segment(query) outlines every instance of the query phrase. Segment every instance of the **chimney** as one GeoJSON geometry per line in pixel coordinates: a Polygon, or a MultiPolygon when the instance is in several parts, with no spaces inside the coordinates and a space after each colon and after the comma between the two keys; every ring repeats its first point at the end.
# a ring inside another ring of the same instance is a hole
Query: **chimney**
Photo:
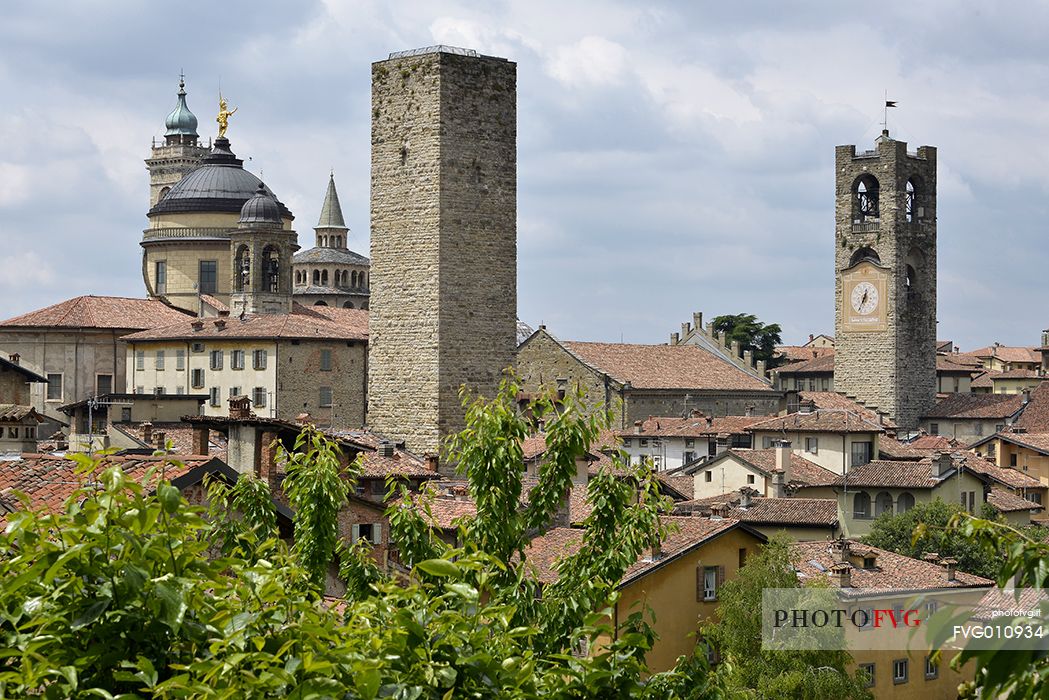
{"type": "Polygon", "coordinates": [[[687,338],[691,329],[691,325],[687,322],[681,323],[681,338],[687,338]]]}
{"type": "Polygon", "coordinates": [[[756,490],[746,486],[740,488],[741,497],[740,502],[740,508],[745,509],[751,507],[753,497],[757,492],[756,490]]]}
{"type": "Polygon", "coordinates": [[[571,486],[565,490],[564,494],[558,504],[557,508],[551,516],[550,528],[559,527],[568,528],[572,526],[571,507],[571,486]]]}
{"type": "Polygon", "coordinates": [[[839,587],[844,588],[852,587],[851,578],[852,564],[841,562],[835,564],[831,567],[831,571],[837,576],[837,580],[839,587]]]}
{"type": "Polygon", "coordinates": [[[12,364],[19,365],[20,363],[20,353],[12,353],[9,355],[9,359],[12,364]]]}
{"type": "Polygon", "coordinates": [[[766,373],[766,360],[759,360],[755,363],[755,367],[760,376],[764,376],[766,373]]]}
{"type": "Polygon", "coordinates": [[[956,567],[958,560],[952,557],[943,558],[940,563],[946,568],[946,578],[947,582],[956,582],[956,567]]]}
{"type": "Polygon", "coordinates": [[[146,422],[142,424],[142,428],[143,432],[142,437],[143,442],[149,445],[153,444],[153,427],[151,422],[146,422]]]}
{"type": "Polygon", "coordinates": [[[778,471],[773,474],[773,498],[787,498],[786,478],[784,472],[778,471]]]}
{"type": "Polygon", "coordinates": [[[808,342],[812,343],[810,342],[814,341],[814,334],[809,334],[808,341],[808,342]]]}
{"type": "Polygon", "coordinates": [[[938,553],[934,552],[928,552],[923,555],[922,559],[927,562],[932,563],[939,563],[940,557],[938,553]]]}
{"type": "Polygon", "coordinates": [[[851,542],[843,536],[832,542],[831,545],[832,550],[836,550],[838,554],[838,563],[849,563],[851,552],[851,542]]]}
{"type": "Polygon", "coordinates": [[[689,418],[699,418],[703,417],[703,412],[698,409],[694,408],[689,410],[689,418]]]}
{"type": "Polygon", "coordinates": [[[733,358],[739,358],[741,355],[741,343],[737,340],[733,340],[731,343],[731,352],[733,358]]]}
{"type": "Polygon", "coordinates": [[[164,450],[166,446],[166,435],[164,431],[154,431],[153,436],[157,450],[164,450]]]}
{"type": "Polygon", "coordinates": [[[776,470],[784,475],[785,481],[789,483],[791,476],[791,459],[792,451],[790,442],[785,440],[774,442],[775,458],[775,464],[776,470]]]}
{"type": "Polygon", "coordinates": [[[702,312],[693,312],[693,326],[697,331],[701,331],[703,327],[703,316],[702,312]]]}
{"type": "Polygon", "coordinates": [[[216,329],[219,330],[224,330],[227,322],[225,318],[216,318],[213,322],[216,329]]]}
{"type": "Polygon", "coordinates": [[[662,557],[661,544],[657,533],[652,538],[645,554],[645,558],[649,561],[657,561],[662,557]]]}
{"type": "Polygon", "coordinates": [[[951,454],[944,452],[935,452],[931,455],[932,463],[932,475],[935,479],[941,477],[952,468],[953,462],[951,454]]]}
{"type": "Polygon", "coordinates": [[[230,313],[229,309],[222,309],[218,311],[218,316],[221,317],[227,317],[231,314],[230,313]]]}
{"type": "Polygon", "coordinates": [[[1031,390],[1027,388],[1022,391],[1022,405],[1026,405],[1030,402],[1031,390]]]}
{"type": "Polygon", "coordinates": [[[387,440],[381,440],[378,446],[378,450],[377,451],[379,456],[387,458],[393,457],[394,453],[394,447],[393,443],[387,440]]]}
{"type": "Polygon", "coordinates": [[[260,455],[260,459],[257,469],[257,474],[260,479],[272,488],[276,487],[277,477],[277,470],[276,457],[279,444],[277,433],[270,431],[266,431],[259,434],[258,438],[261,444],[260,455]]]}
{"type": "Polygon", "coordinates": [[[711,505],[711,519],[719,519],[723,518],[726,511],[726,505],[723,503],[715,503],[711,505]]]}
{"type": "Polygon", "coordinates": [[[209,455],[209,429],[206,427],[194,426],[192,430],[192,437],[191,454],[196,455],[209,455]]]}
{"type": "Polygon", "coordinates": [[[197,332],[202,330],[204,325],[204,321],[200,320],[195,320],[191,322],[192,331],[197,332]]]}
{"type": "Polygon", "coordinates": [[[706,425],[708,429],[713,427],[713,416],[706,416],[706,425]]]}
{"type": "Polygon", "coordinates": [[[811,400],[804,400],[799,403],[799,413],[808,415],[813,413],[815,408],[815,403],[811,400]]]}
{"type": "Polygon", "coordinates": [[[642,428],[643,424],[640,420],[634,421],[634,434],[639,435],[643,432],[642,428]]]}
{"type": "Polygon", "coordinates": [[[425,458],[426,468],[430,471],[437,473],[439,465],[439,455],[434,453],[426,453],[425,458]]]}
{"type": "Polygon", "coordinates": [[[253,415],[250,409],[251,400],[245,396],[232,397],[228,400],[229,412],[229,417],[238,419],[249,418],[253,415]]]}

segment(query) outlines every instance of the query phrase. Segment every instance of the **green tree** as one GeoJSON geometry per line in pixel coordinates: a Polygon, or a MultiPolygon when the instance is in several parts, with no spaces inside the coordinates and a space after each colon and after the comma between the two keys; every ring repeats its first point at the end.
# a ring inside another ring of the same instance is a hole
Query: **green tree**
{"type": "Polygon", "coordinates": [[[784,535],[772,537],[762,550],[749,557],[736,578],[725,583],[719,594],[718,624],[703,628],[704,639],[723,657],[725,679],[734,697],[774,700],[782,698],[795,698],[799,700],[821,700],[827,698],[860,699],[871,697],[862,680],[846,670],[852,659],[848,652],[840,650],[767,650],[762,648],[762,591],[767,588],[798,588],[799,582],[791,564],[789,541],[784,535]]]}
{"type": "Polygon", "coordinates": [[[989,578],[994,578],[1000,566],[1000,559],[993,553],[989,552],[978,542],[964,535],[956,528],[948,527],[949,522],[965,511],[959,504],[948,504],[938,498],[932,502],[917,504],[907,512],[894,514],[885,513],[875,520],[868,535],[862,538],[866,544],[907,556],[920,559],[926,553],[934,552],[944,557],[953,557],[958,559],[958,570],[989,578]]]}
{"type": "Polygon", "coordinates": [[[779,324],[764,324],[753,314],[719,315],[712,320],[714,330],[720,333],[725,334],[729,341],[739,341],[741,352],[748,350],[752,352],[755,360],[764,360],[769,368],[776,365],[775,350],[776,346],[781,344],[781,334],[782,330],[779,324]]]}
{"type": "Polygon", "coordinates": [[[509,380],[495,402],[470,401],[466,428],[448,455],[462,466],[479,505],[479,517],[462,528],[466,546],[452,550],[431,535],[418,509],[401,506],[391,513],[391,530],[411,568],[395,579],[377,570],[363,548],[338,545],[335,515],[353,481],[353,470],[341,470],[334,446],[307,430],[294,452],[281,455],[289,465],[296,542],[292,547],[277,538],[261,482],[245,480],[231,490],[213,485],[212,516],[236,514],[217,523],[205,519],[206,510],[188,504],[177,489],[154,472],[135,483],[119,468],[81,457],[82,488],[55,514],[34,510],[23,500],[24,510],[9,515],[0,550],[0,698],[390,698],[446,700],[452,698],[721,698],[720,679],[695,658],[666,673],[650,674],[643,659],[655,636],[639,612],[612,634],[608,624],[615,583],[654,533],[662,503],[650,474],[637,467],[632,485],[605,472],[592,481],[589,494],[594,512],[588,520],[582,549],[565,560],[562,584],[549,587],[540,598],[522,557],[531,536],[545,528],[565,486],[568,465],[583,453],[603,417],[574,403],[555,416],[548,398],[532,408],[549,417],[551,454],[528,507],[520,510],[520,421],[512,411],[517,386],[509,380]],[[337,558],[350,591],[342,601],[322,600],[320,583],[337,558]],[[612,640],[585,659],[569,653],[580,640],[612,640]]]}

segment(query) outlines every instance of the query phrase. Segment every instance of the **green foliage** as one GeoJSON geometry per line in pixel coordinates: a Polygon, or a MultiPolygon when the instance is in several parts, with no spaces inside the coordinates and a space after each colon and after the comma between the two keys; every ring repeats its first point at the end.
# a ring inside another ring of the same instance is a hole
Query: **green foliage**
{"type": "Polygon", "coordinates": [[[762,324],[754,314],[736,314],[715,317],[712,321],[714,331],[725,334],[729,341],[739,341],[741,352],[748,350],[752,352],[755,360],[764,360],[771,369],[775,364],[775,347],[781,343],[781,334],[782,330],[779,324],[762,324]]]}
{"type": "Polygon", "coordinates": [[[949,522],[965,511],[959,504],[947,504],[940,499],[927,503],[921,503],[903,513],[881,515],[874,521],[870,533],[862,539],[867,544],[907,556],[920,559],[925,553],[933,552],[958,559],[958,570],[994,579],[1001,562],[994,553],[989,552],[976,541],[963,535],[957,528],[948,527],[949,522]]]}
{"type": "Polygon", "coordinates": [[[151,473],[141,484],[129,482],[121,469],[83,459],[84,485],[56,515],[27,509],[9,516],[0,551],[0,698],[388,698],[448,700],[452,698],[722,698],[725,690],[701,659],[685,660],[672,672],[650,674],[643,659],[656,637],[639,612],[612,631],[608,606],[614,599],[613,585],[651,537],[661,503],[652,475],[637,467],[633,486],[604,472],[593,480],[589,493],[593,507],[580,552],[565,560],[564,583],[549,587],[540,600],[519,558],[536,527],[547,521],[572,455],[588,449],[591,416],[569,401],[550,461],[557,474],[544,474],[523,514],[511,494],[521,494],[519,448],[499,431],[519,436],[519,419],[505,410],[516,389],[509,383],[490,414],[475,403],[458,463],[479,467],[470,485],[486,504],[487,533],[471,524],[464,549],[450,549],[435,538],[416,509],[404,505],[391,511],[391,529],[403,558],[414,564],[408,576],[395,580],[379,573],[364,544],[339,548],[340,571],[350,588],[343,601],[318,600],[317,589],[337,549],[336,517],[353,477],[340,471],[336,448],[314,431],[306,431],[293,452],[278,455],[290,466],[286,483],[295,511],[295,546],[276,539],[270,507],[263,503],[265,484],[248,478],[232,489],[211,485],[210,517],[228,516],[209,523],[202,508],[188,505],[174,486],[151,473]],[[589,657],[570,654],[583,639],[592,644],[589,657]]]}
{"type": "Polygon", "coordinates": [[[325,439],[322,433],[310,425],[298,435],[293,451],[289,452],[279,445],[275,459],[286,464],[285,491],[294,511],[294,548],[302,565],[310,574],[311,581],[318,587],[322,587],[328,568],[335,556],[338,540],[338,515],[353,484],[354,474],[344,473],[339,460],[340,454],[337,445],[325,439]]]}
{"type": "Polygon", "coordinates": [[[736,697],[773,700],[784,698],[819,700],[826,698],[858,699],[872,697],[858,677],[850,676],[846,669],[852,660],[847,651],[782,651],[761,649],[761,622],[762,590],[766,588],[795,588],[800,585],[791,564],[788,539],[780,534],[771,538],[762,550],[750,556],[736,578],[725,583],[719,594],[719,624],[705,627],[702,633],[726,661],[725,681],[736,697]]]}

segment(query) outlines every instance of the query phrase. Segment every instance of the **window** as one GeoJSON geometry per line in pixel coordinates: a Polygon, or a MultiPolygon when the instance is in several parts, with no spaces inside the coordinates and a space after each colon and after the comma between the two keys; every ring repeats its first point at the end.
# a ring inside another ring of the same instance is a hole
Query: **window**
{"type": "Polygon", "coordinates": [[[253,350],[253,368],[256,370],[261,370],[266,368],[267,364],[267,351],[263,349],[261,350],[253,350]]]}
{"type": "Polygon", "coordinates": [[[241,396],[241,391],[240,387],[229,387],[229,398],[233,398],[241,396]]]}
{"type": "Polygon", "coordinates": [[[871,506],[871,502],[869,494],[861,491],[856,493],[854,497],[854,505],[853,514],[854,518],[863,519],[870,518],[871,506]]]}
{"type": "Polygon", "coordinates": [[[694,447],[694,439],[686,439],[685,442],[685,446],[686,448],[690,448],[694,447]]]}
{"type": "Polygon", "coordinates": [[[732,448],[749,449],[752,445],[752,436],[749,434],[736,434],[731,436],[730,445],[732,448]]]}
{"type": "Polygon", "coordinates": [[[130,422],[132,417],[132,412],[130,407],[121,407],[121,422],[130,422]]]}
{"type": "Polygon", "coordinates": [[[860,664],[859,667],[860,672],[866,676],[865,687],[874,687],[875,681],[875,675],[876,665],[873,663],[868,663],[864,664],[860,664]]]}
{"type": "Polygon", "coordinates": [[[145,366],[145,351],[138,351],[135,353],[136,361],[136,370],[144,370],[145,366]]]}
{"type": "Polygon", "coordinates": [[[718,572],[717,567],[704,567],[703,572],[703,601],[710,601],[716,600],[717,594],[717,576],[718,572]]]}
{"type": "Polygon", "coordinates": [[[883,491],[878,493],[875,499],[875,516],[879,516],[885,513],[892,514],[893,510],[893,499],[890,493],[883,491]]]}
{"type": "Polygon", "coordinates": [[[908,682],[908,659],[904,658],[905,659],[897,659],[893,661],[893,680],[894,684],[900,684],[908,682]]]}
{"type": "Polygon", "coordinates": [[[380,544],[381,540],[381,524],[377,523],[356,524],[351,526],[351,541],[354,542],[361,539],[371,542],[373,544],[380,544]]]}
{"type": "Polygon", "coordinates": [[[191,384],[192,388],[199,389],[204,387],[205,383],[205,370],[201,369],[193,369],[191,373],[191,384]]]}
{"type": "Polygon", "coordinates": [[[49,401],[61,401],[63,397],[63,374],[59,373],[48,373],[47,376],[48,383],[46,393],[46,399],[49,401]]]}
{"type": "Polygon", "coordinates": [[[631,445],[631,438],[624,438],[623,441],[624,447],[630,447],[631,445]]]}
{"type": "Polygon", "coordinates": [[[266,405],[267,392],[265,387],[254,387],[252,395],[252,402],[255,407],[265,407],[266,405]]]}
{"type": "Polygon", "coordinates": [[[111,393],[112,391],[113,376],[110,374],[100,374],[96,376],[96,395],[103,395],[111,393]]]}
{"type": "Polygon", "coordinates": [[[322,349],[320,352],[320,371],[332,371],[332,351],[329,349],[322,349]]]}
{"type": "Polygon", "coordinates": [[[210,354],[210,368],[213,370],[221,370],[223,367],[223,351],[219,350],[213,350],[210,354]]]}
{"type": "Polygon", "coordinates": [[[687,464],[691,462],[695,459],[695,453],[691,451],[687,451],[683,453],[682,460],[683,464],[687,464]]]}
{"type": "Polygon", "coordinates": [[[220,389],[217,387],[212,387],[209,392],[210,396],[210,406],[216,407],[220,405],[220,389]]]}
{"type": "Polygon", "coordinates": [[[1042,501],[1041,493],[1033,492],[1026,495],[1026,499],[1034,503],[1041,505],[1042,501]]]}
{"type": "Polygon", "coordinates": [[[871,461],[872,445],[871,441],[854,441],[851,445],[851,466],[855,467],[867,464],[871,461]]]}
{"type": "Polygon", "coordinates": [[[933,659],[931,655],[927,655],[925,658],[925,679],[934,679],[938,677],[938,662],[933,659]]]}
{"type": "Polygon", "coordinates": [[[929,427],[929,431],[930,435],[939,435],[939,427],[938,423],[930,423],[929,427]]]}
{"type": "Polygon", "coordinates": [[[215,294],[217,290],[217,261],[200,260],[199,265],[199,277],[198,292],[201,294],[215,294]]]}
{"type": "Polygon", "coordinates": [[[331,387],[320,387],[319,392],[319,407],[332,407],[332,391],[331,387]]]}
{"type": "Polygon", "coordinates": [[[704,481],[708,483],[712,482],[712,472],[710,471],[705,471],[704,474],[704,481]]]}
{"type": "Polygon", "coordinates": [[[741,568],[745,565],[747,556],[747,548],[743,547],[738,549],[738,567],[741,568]]]}
{"type": "Polygon", "coordinates": [[[1012,467],[1016,467],[1018,463],[1017,459],[1017,455],[1016,453],[1012,453],[1009,457],[1009,465],[1012,467]]]}
{"type": "Polygon", "coordinates": [[[185,371],[185,350],[181,349],[176,350],[175,359],[176,360],[175,369],[178,371],[185,371]]]}
{"type": "Polygon", "coordinates": [[[191,343],[191,352],[196,353],[200,353],[204,352],[204,344],[199,342],[191,343]]]}
{"type": "Polygon", "coordinates": [[[983,425],[981,421],[974,421],[973,426],[973,431],[976,436],[983,436],[983,425]]]}
{"type": "Polygon", "coordinates": [[[244,370],[244,363],[245,355],[243,350],[232,350],[230,354],[230,365],[232,370],[244,370]]]}
{"type": "Polygon", "coordinates": [[[643,438],[639,439],[639,446],[642,447],[647,447],[648,445],[648,439],[646,438],[643,438]]]}
{"type": "Polygon", "coordinates": [[[755,483],[755,475],[751,474],[747,474],[747,485],[751,485],[755,483]]]}
{"type": "Polygon", "coordinates": [[[908,492],[902,492],[897,499],[897,509],[899,513],[904,513],[913,508],[915,504],[914,496],[908,492]]]}
{"type": "Polygon", "coordinates": [[[818,437],[805,437],[805,451],[812,454],[818,454],[818,437]]]}
{"type": "Polygon", "coordinates": [[[771,449],[773,440],[771,436],[764,436],[762,439],[762,444],[764,449],[771,449]]]}
{"type": "Polygon", "coordinates": [[[165,350],[157,350],[155,354],[155,368],[158,370],[163,370],[165,367],[165,350]]]}
{"type": "Polygon", "coordinates": [[[155,290],[157,295],[166,295],[166,261],[161,260],[155,262],[155,290]]]}

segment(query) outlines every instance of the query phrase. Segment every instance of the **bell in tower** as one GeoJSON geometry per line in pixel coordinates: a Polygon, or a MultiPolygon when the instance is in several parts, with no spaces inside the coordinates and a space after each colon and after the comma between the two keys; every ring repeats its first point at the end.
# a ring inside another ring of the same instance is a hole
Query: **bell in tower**
{"type": "Polygon", "coordinates": [[[279,204],[261,182],[257,191],[243,206],[237,227],[230,231],[230,250],[233,263],[232,276],[234,288],[231,298],[231,311],[234,315],[290,313],[292,304],[291,258],[297,248],[295,231],[284,228],[279,204]]]}

